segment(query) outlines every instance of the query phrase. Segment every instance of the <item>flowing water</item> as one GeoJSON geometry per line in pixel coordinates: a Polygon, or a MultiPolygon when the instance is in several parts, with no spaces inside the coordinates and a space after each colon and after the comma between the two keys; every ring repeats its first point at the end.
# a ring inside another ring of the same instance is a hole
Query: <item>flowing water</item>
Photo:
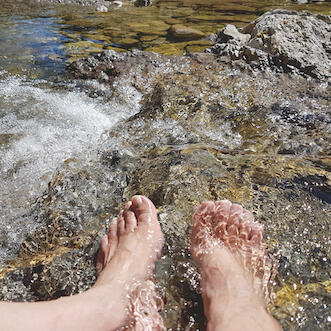
{"type": "MultiPolygon", "coordinates": [[[[251,191],[237,190],[237,196],[229,189],[229,196],[243,202],[247,197],[254,196],[257,214],[261,219],[268,216],[271,221],[266,223],[272,241],[286,242],[288,250],[282,260],[283,275],[278,288],[278,299],[274,313],[287,329],[322,330],[328,327],[328,298],[330,291],[326,262],[328,257],[328,222],[330,194],[326,173],[330,166],[327,156],[327,132],[329,128],[328,101],[322,97],[315,103],[307,97],[292,101],[280,96],[279,106],[273,113],[257,114],[249,125],[250,110],[245,98],[245,84],[238,83],[235,88],[237,96],[225,88],[222,95],[224,114],[215,120],[217,124],[193,129],[175,116],[138,120],[128,130],[124,122],[139,112],[142,94],[129,87],[121,89],[120,95],[108,93],[106,87],[94,82],[87,88],[65,79],[66,65],[80,58],[108,49],[123,51],[135,48],[169,54],[180,54],[204,50],[209,44],[208,39],[175,42],[169,37],[168,30],[171,25],[179,24],[199,30],[207,37],[229,23],[243,26],[268,10],[276,8],[303,10],[327,14],[331,11],[329,1],[302,5],[287,1],[205,1],[201,0],[157,1],[151,7],[136,7],[131,3],[102,14],[89,8],[0,0],[0,261],[0,267],[16,256],[23,241],[43,225],[38,217],[32,217],[30,207],[50,187],[54,187],[60,172],[64,178],[75,175],[74,162],[79,163],[79,169],[88,169],[94,177],[103,171],[94,160],[108,157],[105,151],[114,153],[122,149],[127,153],[128,163],[145,162],[144,158],[136,159],[135,151],[144,148],[146,154],[154,148],[161,149],[156,153],[179,153],[190,158],[192,169],[199,168],[199,159],[204,158],[211,164],[219,159],[220,150],[226,149],[238,153],[238,157],[234,158],[226,152],[219,166],[234,170],[233,188],[243,185],[250,179],[255,183],[251,191]],[[304,244],[300,252],[300,240],[310,232],[323,233],[313,241],[316,263],[297,273],[295,268],[286,269],[291,257],[297,265],[306,265],[304,244]],[[290,209],[291,223],[301,219],[293,238],[277,236],[277,227],[286,228],[274,215],[290,209]],[[277,183],[278,196],[268,192],[268,174],[273,171],[280,179],[277,183]],[[274,209],[264,207],[261,201],[268,195],[267,202],[279,197],[279,203],[274,209]],[[255,163],[254,174],[242,175],[248,161],[255,163]],[[282,149],[281,154],[295,154],[282,158],[278,155],[274,164],[269,160],[282,149]],[[313,138],[311,142],[305,128],[314,126],[313,138]],[[283,176],[284,169],[294,174],[289,181],[283,176]],[[214,162],[208,153],[215,148],[214,162]],[[226,112],[234,109],[239,112],[232,116],[226,112]],[[266,127],[273,127],[274,131],[266,133],[266,127]],[[300,117],[290,109],[299,109],[300,117]],[[282,132],[275,128],[281,124],[282,132]],[[108,133],[113,131],[113,137],[109,138],[108,133]],[[307,216],[312,209],[313,217],[307,216]],[[62,166],[70,163],[69,169],[62,166]],[[95,94],[95,90],[105,92],[95,94]],[[294,133],[292,125],[297,125],[294,133]]],[[[173,276],[176,272],[183,275],[193,289],[197,287],[195,270],[187,260],[186,243],[178,251],[169,244],[177,242],[175,235],[167,245],[167,252],[159,267],[159,274],[165,273],[170,280],[159,276],[160,287],[169,302],[166,313],[169,329],[177,329],[170,320],[179,320],[177,308],[171,307],[171,302],[183,302],[165,290],[170,286],[178,287],[178,280],[173,276]],[[176,257],[176,270],[170,269],[172,255],[176,257]]],[[[113,213],[106,209],[110,196],[100,196],[101,205],[95,209],[103,223],[113,213]]],[[[105,181],[110,181],[109,187],[105,184],[104,190],[112,190],[115,198],[122,184],[105,173],[105,181]]],[[[173,231],[180,236],[187,236],[186,229],[177,224],[169,232],[173,231]]],[[[135,174],[143,180],[128,191],[134,193],[144,183],[142,174],[137,170],[135,174]]],[[[175,294],[186,297],[185,291],[193,293],[185,284],[175,294]]],[[[185,321],[186,329],[197,329],[194,319],[185,321]]],[[[163,224],[172,210],[165,208],[160,217],[163,224]]],[[[230,87],[235,73],[228,73],[224,79],[230,87]]],[[[29,299],[50,299],[52,295],[40,294],[29,299]]],[[[188,309],[195,316],[201,314],[199,306],[188,309]]],[[[318,87],[323,95],[328,87],[322,84],[318,87]]],[[[86,186],[87,195],[98,188],[86,186]]],[[[191,198],[190,202],[198,202],[199,198],[191,198]]],[[[166,195],[161,189],[154,192],[166,195]]],[[[78,285],[72,292],[81,290],[78,285]]],[[[145,185],[155,185],[153,180],[145,185]]],[[[195,185],[188,180],[187,185],[195,185]]]]}

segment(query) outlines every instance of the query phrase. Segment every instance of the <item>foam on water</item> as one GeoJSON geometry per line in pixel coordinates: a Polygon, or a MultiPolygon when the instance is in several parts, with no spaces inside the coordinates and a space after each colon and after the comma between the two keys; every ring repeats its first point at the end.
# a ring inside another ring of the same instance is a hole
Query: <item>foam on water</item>
{"type": "Polygon", "coordinates": [[[85,160],[93,159],[97,152],[102,134],[110,130],[115,124],[137,112],[139,103],[140,95],[130,93],[129,104],[124,105],[113,101],[105,101],[100,98],[91,98],[79,91],[57,91],[38,87],[18,77],[6,76],[0,73],[0,207],[2,211],[0,217],[0,231],[13,225],[13,219],[18,217],[24,213],[35,198],[39,196],[46,187],[51,177],[59,166],[68,158],[77,158],[85,160]],[[1,140],[1,136],[8,138],[1,140]]]}

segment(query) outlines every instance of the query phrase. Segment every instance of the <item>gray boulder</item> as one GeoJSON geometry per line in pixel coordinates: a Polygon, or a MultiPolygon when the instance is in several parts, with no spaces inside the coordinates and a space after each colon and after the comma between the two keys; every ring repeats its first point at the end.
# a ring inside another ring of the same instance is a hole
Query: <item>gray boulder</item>
{"type": "Polygon", "coordinates": [[[232,26],[227,26],[219,33],[219,37],[216,43],[212,48],[211,51],[219,56],[221,60],[242,60],[251,66],[263,69],[271,68],[285,72],[296,72],[306,76],[321,79],[329,79],[331,75],[331,44],[330,40],[331,34],[331,18],[328,16],[316,15],[306,12],[298,13],[300,12],[281,10],[276,10],[266,13],[244,28],[239,32],[232,26]]]}

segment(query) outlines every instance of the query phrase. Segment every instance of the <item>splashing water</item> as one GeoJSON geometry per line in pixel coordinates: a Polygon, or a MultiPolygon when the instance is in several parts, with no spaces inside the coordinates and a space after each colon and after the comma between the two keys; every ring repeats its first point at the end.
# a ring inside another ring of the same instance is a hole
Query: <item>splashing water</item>
{"type": "Polygon", "coordinates": [[[131,94],[130,106],[111,101],[106,102],[100,98],[91,98],[79,91],[54,91],[36,86],[15,76],[8,76],[2,73],[0,84],[0,191],[0,204],[2,211],[0,218],[0,228],[10,228],[14,224],[8,224],[8,219],[14,219],[26,211],[33,200],[45,190],[50,179],[58,167],[68,158],[78,158],[87,161],[94,158],[97,152],[96,146],[103,132],[108,131],[119,121],[128,117],[137,112],[137,106],[140,96],[131,94]]]}

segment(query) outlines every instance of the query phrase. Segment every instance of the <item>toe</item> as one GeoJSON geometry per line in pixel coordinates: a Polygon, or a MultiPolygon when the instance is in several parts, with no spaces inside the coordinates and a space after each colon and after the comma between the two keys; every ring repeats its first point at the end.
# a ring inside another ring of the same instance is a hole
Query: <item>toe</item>
{"type": "Polygon", "coordinates": [[[254,217],[253,213],[245,209],[244,209],[242,213],[242,215],[244,222],[252,222],[254,221],[254,217]]]}
{"type": "Polygon", "coordinates": [[[238,227],[234,224],[233,224],[229,226],[227,230],[229,235],[232,236],[238,236],[238,227]]]}
{"type": "Polygon", "coordinates": [[[241,223],[242,223],[242,217],[243,207],[240,205],[236,204],[232,204],[230,210],[227,226],[227,229],[230,234],[230,228],[233,229],[235,228],[233,227],[239,228],[241,223]]]}
{"type": "Polygon", "coordinates": [[[136,229],[137,225],[137,220],[134,211],[130,210],[124,210],[123,217],[124,215],[125,226],[126,230],[132,232],[136,229]]]}
{"type": "Polygon", "coordinates": [[[239,236],[241,239],[248,240],[250,237],[251,231],[251,227],[250,222],[243,222],[239,228],[239,236]]]}
{"type": "Polygon", "coordinates": [[[130,209],[132,205],[132,201],[128,201],[125,206],[124,209],[124,211],[129,210],[130,210],[130,209]]]}
{"type": "Polygon", "coordinates": [[[98,272],[101,272],[105,264],[106,259],[107,261],[108,245],[108,236],[106,235],[104,235],[101,240],[100,242],[100,246],[97,258],[97,265],[96,267],[98,272]]]}
{"type": "Polygon", "coordinates": [[[215,228],[215,231],[216,237],[221,239],[228,235],[227,228],[227,223],[224,221],[220,221],[215,228]]]}
{"type": "Polygon", "coordinates": [[[156,209],[154,205],[151,200],[144,196],[140,195],[137,195],[132,198],[132,207],[131,209],[133,210],[137,220],[137,225],[141,222],[149,222],[157,217],[156,209]]]}
{"type": "Polygon", "coordinates": [[[215,208],[215,203],[211,201],[205,201],[198,206],[192,218],[192,226],[208,225],[212,224],[213,218],[214,218],[215,208]]]}
{"type": "Polygon", "coordinates": [[[237,204],[232,204],[230,209],[229,216],[229,221],[232,222],[230,221],[238,216],[241,216],[243,212],[244,208],[241,205],[237,204]]]}
{"type": "Polygon", "coordinates": [[[117,235],[118,223],[118,219],[116,218],[114,218],[111,223],[110,228],[108,234],[108,241],[112,243],[112,242],[117,241],[117,235]]]}
{"type": "Polygon", "coordinates": [[[230,211],[232,204],[229,200],[222,200],[220,201],[216,201],[215,204],[214,228],[215,235],[220,239],[224,239],[228,234],[227,225],[230,213],[230,211]]]}
{"type": "Polygon", "coordinates": [[[119,214],[119,215],[117,219],[117,235],[120,236],[124,234],[125,232],[125,223],[123,213],[124,215],[123,209],[119,214]]]}
{"type": "Polygon", "coordinates": [[[115,253],[117,247],[118,241],[118,232],[117,234],[118,228],[118,222],[116,217],[112,222],[108,233],[108,250],[106,262],[107,263],[111,260],[115,253]]]}
{"type": "Polygon", "coordinates": [[[218,219],[223,221],[227,221],[230,215],[230,211],[232,204],[229,200],[223,200],[215,202],[216,208],[215,214],[216,214],[218,219]]]}
{"type": "Polygon", "coordinates": [[[263,225],[259,223],[253,223],[251,226],[251,234],[249,238],[250,241],[256,244],[260,244],[262,242],[263,236],[263,225]]]}

